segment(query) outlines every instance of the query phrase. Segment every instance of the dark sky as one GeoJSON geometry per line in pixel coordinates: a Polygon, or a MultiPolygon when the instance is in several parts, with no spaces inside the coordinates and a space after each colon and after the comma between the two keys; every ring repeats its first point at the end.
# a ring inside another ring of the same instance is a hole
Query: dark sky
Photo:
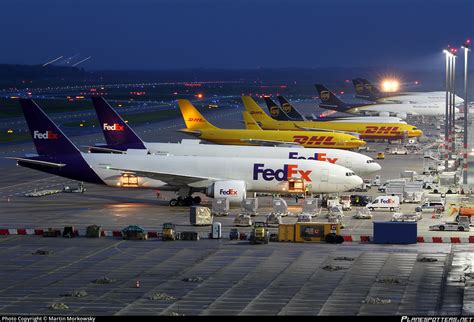
{"type": "Polygon", "coordinates": [[[460,44],[468,36],[474,37],[474,1],[469,0],[238,0],[6,0],[1,0],[0,7],[0,63],[39,64],[61,55],[70,56],[79,53],[81,57],[93,56],[81,66],[87,69],[150,69],[202,67],[221,68],[356,66],[401,66],[429,68],[433,64],[443,65],[442,48],[449,43],[460,44]]]}

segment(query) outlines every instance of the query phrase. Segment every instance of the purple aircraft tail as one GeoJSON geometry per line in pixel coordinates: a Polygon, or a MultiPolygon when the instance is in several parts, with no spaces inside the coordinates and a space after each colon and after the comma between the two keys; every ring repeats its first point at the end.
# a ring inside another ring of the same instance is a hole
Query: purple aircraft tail
{"type": "Polygon", "coordinates": [[[26,121],[31,133],[38,155],[34,157],[16,158],[18,165],[48,173],[72,179],[82,181],[93,183],[103,184],[103,182],[90,166],[84,158],[81,152],[32,99],[21,99],[20,102],[26,121]]]}
{"type": "Polygon", "coordinates": [[[73,154],[80,154],[80,152],[77,148],[64,134],[56,125],[32,99],[20,99],[20,103],[28,126],[34,142],[37,152],[41,156],[52,156],[60,154],[62,155],[73,154]]]}
{"type": "Polygon", "coordinates": [[[93,104],[96,111],[103,134],[107,143],[107,148],[115,149],[124,151],[128,149],[146,149],[144,143],[125,121],[122,118],[108,103],[103,97],[92,97],[93,104]]]}

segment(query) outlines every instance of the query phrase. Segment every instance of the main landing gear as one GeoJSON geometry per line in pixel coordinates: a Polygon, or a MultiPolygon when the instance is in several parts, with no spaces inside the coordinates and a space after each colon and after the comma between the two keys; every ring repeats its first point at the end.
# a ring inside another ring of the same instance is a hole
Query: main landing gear
{"type": "Polygon", "coordinates": [[[201,198],[198,196],[194,197],[188,196],[184,198],[180,197],[179,197],[175,199],[171,199],[169,202],[169,205],[173,207],[176,206],[188,206],[199,205],[201,202],[201,198]]]}

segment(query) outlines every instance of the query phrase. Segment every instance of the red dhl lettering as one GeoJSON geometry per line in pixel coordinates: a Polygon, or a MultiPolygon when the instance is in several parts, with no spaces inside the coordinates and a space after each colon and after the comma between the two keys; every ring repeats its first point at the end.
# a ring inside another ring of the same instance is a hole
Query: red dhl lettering
{"type": "Polygon", "coordinates": [[[304,144],[309,145],[335,145],[336,143],[333,136],[310,136],[312,137],[306,136],[293,136],[294,142],[304,145],[304,144]]]}
{"type": "Polygon", "coordinates": [[[366,126],[365,134],[400,134],[399,127],[383,126],[366,126]]]}
{"type": "Polygon", "coordinates": [[[188,117],[188,121],[191,122],[204,122],[202,118],[194,118],[190,117],[189,119],[188,117]]]}

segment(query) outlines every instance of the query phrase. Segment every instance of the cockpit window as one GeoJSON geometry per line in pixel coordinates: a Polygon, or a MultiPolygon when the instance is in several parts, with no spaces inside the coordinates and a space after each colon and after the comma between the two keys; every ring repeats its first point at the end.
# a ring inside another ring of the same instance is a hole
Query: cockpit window
{"type": "Polygon", "coordinates": [[[369,159],[371,160],[367,160],[366,163],[370,164],[371,163],[375,163],[375,160],[369,159]]]}
{"type": "Polygon", "coordinates": [[[346,176],[353,176],[356,174],[353,172],[346,172],[346,176]]]}

